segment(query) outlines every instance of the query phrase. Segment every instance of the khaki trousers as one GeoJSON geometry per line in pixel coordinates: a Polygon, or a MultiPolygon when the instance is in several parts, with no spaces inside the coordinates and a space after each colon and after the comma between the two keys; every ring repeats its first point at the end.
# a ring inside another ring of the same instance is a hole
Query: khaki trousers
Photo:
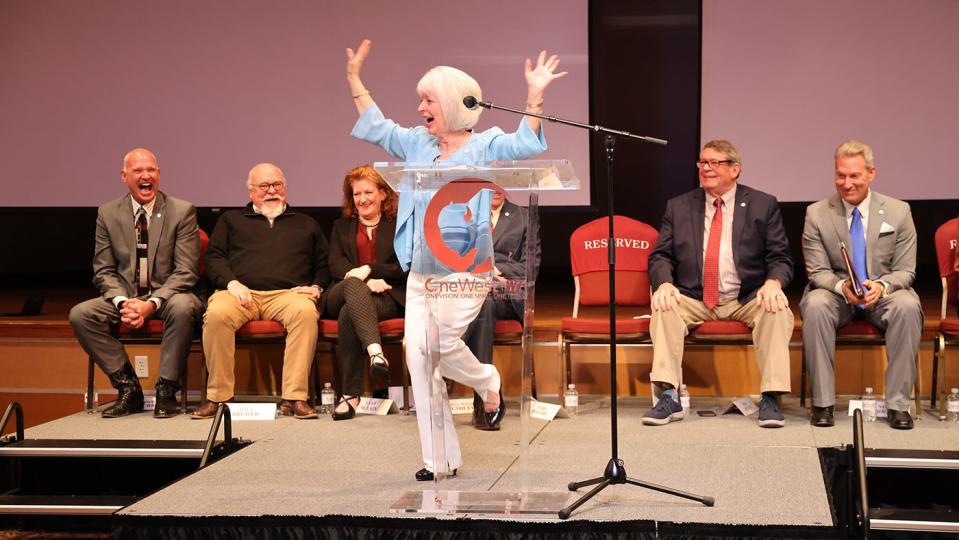
{"type": "Polygon", "coordinates": [[[288,400],[308,400],[309,375],[314,356],[318,332],[318,314],[316,304],[309,296],[288,290],[252,291],[253,305],[249,308],[245,308],[225,290],[219,290],[211,296],[204,316],[203,335],[203,345],[208,373],[207,398],[217,402],[227,401],[234,396],[235,374],[235,331],[251,320],[274,320],[280,322],[287,330],[283,365],[282,386],[282,398],[288,400]]]}
{"type": "Polygon", "coordinates": [[[760,392],[790,392],[789,345],[794,326],[794,314],[787,308],[775,313],[766,312],[755,298],[744,306],[736,300],[724,302],[711,309],[707,308],[703,302],[680,294],[676,307],[668,311],[652,311],[650,330],[654,351],[651,381],[668,383],[677,388],[681,381],[681,370],[684,348],[684,341],[689,332],[706,321],[725,320],[735,320],[747,324],[751,329],[761,380],[760,392]]]}

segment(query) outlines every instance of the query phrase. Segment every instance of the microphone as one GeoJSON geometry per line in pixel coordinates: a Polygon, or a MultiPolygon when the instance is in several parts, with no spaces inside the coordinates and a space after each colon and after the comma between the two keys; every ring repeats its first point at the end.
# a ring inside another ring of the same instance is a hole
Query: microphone
{"type": "Polygon", "coordinates": [[[489,102],[485,102],[477,100],[474,96],[467,96],[463,98],[463,104],[471,110],[475,110],[478,107],[482,107],[490,110],[492,104],[489,102]]]}

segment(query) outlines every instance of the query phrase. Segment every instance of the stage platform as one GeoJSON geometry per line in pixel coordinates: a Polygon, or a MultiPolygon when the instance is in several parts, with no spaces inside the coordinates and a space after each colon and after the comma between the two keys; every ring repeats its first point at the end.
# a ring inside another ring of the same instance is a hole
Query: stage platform
{"type": "MultiPolygon", "coordinates": [[[[640,417],[649,405],[649,398],[620,399],[619,452],[630,477],[716,498],[714,508],[629,485],[611,486],[576,511],[567,522],[551,516],[461,514],[426,518],[422,515],[390,513],[389,506],[408,490],[513,491],[521,489],[523,481],[517,458],[520,424],[515,401],[499,432],[481,432],[469,426],[470,415],[455,416],[465,462],[457,475],[435,485],[415,481],[412,474],[422,466],[414,415],[364,416],[340,423],[326,416],[316,420],[234,421],[232,435],[254,441],[251,445],[126,507],[113,517],[114,535],[122,537],[378,537],[471,537],[500,531],[541,537],[614,537],[621,533],[666,537],[718,537],[835,538],[834,517],[820,459],[820,449],[838,448],[852,441],[852,419],[838,413],[835,428],[812,428],[795,398],[785,400],[786,426],[780,429],[760,429],[755,418],[734,414],[703,418],[694,413],[700,409],[721,410],[730,400],[693,398],[693,412],[685,420],[658,427],[642,426],[640,417]]],[[[528,491],[567,491],[567,483],[601,475],[610,454],[609,400],[585,397],[579,416],[549,422],[531,419],[528,491]]],[[[26,430],[26,439],[80,439],[205,440],[212,423],[183,415],[167,420],[153,419],[148,413],[107,420],[96,414],[79,413],[26,430]]],[[[913,431],[895,431],[882,422],[865,425],[866,448],[953,450],[959,448],[959,427],[926,413],[913,431]]]]}

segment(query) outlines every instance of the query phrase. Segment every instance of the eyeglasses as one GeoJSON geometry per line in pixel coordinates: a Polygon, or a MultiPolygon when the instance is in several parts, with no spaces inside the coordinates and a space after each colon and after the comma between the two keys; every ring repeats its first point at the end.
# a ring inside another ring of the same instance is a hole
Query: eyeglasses
{"type": "Polygon", "coordinates": [[[268,192],[272,188],[277,191],[282,190],[285,186],[285,182],[281,182],[277,181],[278,182],[266,183],[261,183],[250,187],[257,187],[260,191],[264,192],[268,192]]]}
{"type": "Polygon", "coordinates": [[[732,165],[733,161],[728,159],[726,160],[700,160],[696,162],[696,167],[700,169],[704,168],[708,163],[710,169],[714,169],[718,168],[722,164],[732,165]]]}

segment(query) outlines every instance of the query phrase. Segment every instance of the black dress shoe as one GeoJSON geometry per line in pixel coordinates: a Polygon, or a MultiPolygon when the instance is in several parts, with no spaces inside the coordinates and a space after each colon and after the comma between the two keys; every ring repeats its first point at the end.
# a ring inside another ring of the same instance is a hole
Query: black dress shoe
{"type": "Polygon", "coordinates": [[[496,410],[492,412],[485,412],[486,423],[490,430],[498,430],[500,422],[501,422],[505,414],[505,400],[503,399],[502,388],[499,392],[500,403],[496,410]]]}
{"type": "Polygon", "coordinates": [[[144,408],[144,398],[138,378],[131,364],[127,363],[115,373],[109,375],[112,386],[118,390],[118,399],[101,413],[104,418],[111,418],[124,416],[134,413],[142,412],[144,408]]]}
{"type": "Polygon", "coordinates": [[[501,427],[497,424],[491,426],[487,422],[487,417],[484,408],[484,402],[480,396],[474,391],[473,415],[472,420],[473,427],[476,429],[486,431],[498,431],[501,427]]]}
{"type": "MultiPolygon", "coordinates": [[[[426,468],[423,468],[415,473],[415,479],[418,481],[434,481],[434,474],[426,468]]],[[[453,469],[447,476],[456,476],[457,472],[457,469],[453,469]]]]}
{"type": "Polygon", "coordinates": [[[178,415],[180,412],[179,405],[176,399],[176,391],[178,390],[179,384],[175,382],[160,378],[156,385],[156,398],[154,410],[154,418],[169,418],[178,415]]]}
{"type": "Polygon", "coordinates": [[[834,406],[821,407],[813,406],[811,414],[811,425],[818,427],[831,427],[835,425],[834,416],[834,406]]]}
{"type": "Polygon", "coordinates": [[[895,429],[901,429],[906,430],[914,428],[914,422],[908,411],[899,411],[889,409],[887,416],[887,420],[890,426],[895,429]]]}

